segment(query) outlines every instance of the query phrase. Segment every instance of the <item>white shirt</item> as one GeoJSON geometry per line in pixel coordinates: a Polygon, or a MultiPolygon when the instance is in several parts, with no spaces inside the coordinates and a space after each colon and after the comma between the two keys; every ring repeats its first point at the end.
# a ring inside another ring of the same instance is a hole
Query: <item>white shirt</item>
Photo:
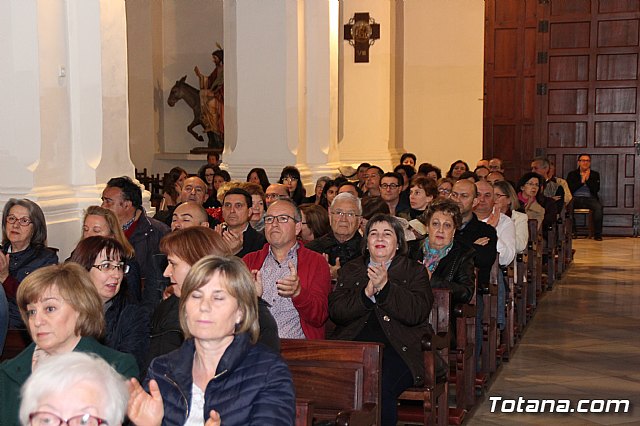
{"type": "Polygon", "coordinates": [[[516,211],[512,211],[511,219],[514,223],[516,236],[516,253],[522,253],[527,248],[529,236],[528,223],[528,216],[524,213],[516,211]]]}
{"type": "MultiPolygon", "coordinates": [[[[497,251],[499,255],[499,263],[502,267],[512,263],[516,254],[516,235],[515,226],[511,218],[500,212],[500,218],[496,227],[496,231],[498,239],[497,244],[497,251]]],[[[486,223],[488,218],[481,220],[486,223]]]]}

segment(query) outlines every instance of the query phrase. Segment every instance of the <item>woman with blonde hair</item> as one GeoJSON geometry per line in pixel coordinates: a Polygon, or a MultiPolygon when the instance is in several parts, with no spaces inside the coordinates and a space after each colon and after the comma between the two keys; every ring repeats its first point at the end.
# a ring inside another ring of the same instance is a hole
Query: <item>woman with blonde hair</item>
{"type": "Polygon", "coordinates": [[[0,412],[0,425],[17,425],[20,402],[20,388],[42,361],[50,356],[74,352],[86,352],[93,353],[104,359],[125,377],[136,377],[139,371],[133,356],[121,353],[100,344],[97,340],[104,330],[105,324],[102,301],[86,270],[79,265],[72,262],[44,267],[32,273],[23,281],[18,289],[17,300],[20,313],[34,342],[14,358],[0,364],[0,400],[3,408],[0,412]]]}
{"type": "Polygon", "coordinates": [[[259,334],[257,294],[253,277],[242,261],[235,257],[207,256],[192,266],[183,283],[179,309],[180,323],[186,338],[180,348],[169,354],[154,359],[149,368],[143,388],[135,379],[130,381],[131,396],[127,415],[133,423],[140,426],[157,425],[211,424],[274,424],[291,425],[295,423],[295,395],[291,375],[286,364],[279,355],[256,343],[259,334]]]}

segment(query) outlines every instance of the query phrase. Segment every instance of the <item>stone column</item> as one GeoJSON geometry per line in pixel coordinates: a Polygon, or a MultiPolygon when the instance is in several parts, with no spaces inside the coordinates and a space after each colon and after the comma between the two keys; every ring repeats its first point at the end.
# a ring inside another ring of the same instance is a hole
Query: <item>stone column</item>
{"type": "Polygon", "coordinates": [[[0,71],[0,91],[3,101],[0,105],[0,167],[3,177],[0,181],[0,203],[4,204],[9,198],[30,198],[41,206],[47,218],[50,245],[60,249],[60,259],[66,258],[80,236],[80,219],[85,206],[100,203],[100,194],[104,183],[110,176],[133,175],[134,168],[129,158],[128,147],[125,0],[102,0],[27,2],[20,0],[10,0],[0,3],[0,48],[6,52],[4,66],[0,71]]]}

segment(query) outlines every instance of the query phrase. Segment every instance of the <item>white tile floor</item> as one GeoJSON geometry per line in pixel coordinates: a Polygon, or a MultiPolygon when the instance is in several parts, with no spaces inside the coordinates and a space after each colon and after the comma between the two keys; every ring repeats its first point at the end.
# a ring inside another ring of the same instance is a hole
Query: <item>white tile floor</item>
{"type": "Polygon", "coordinates": [[[544,296],[531,323],[511,360],[502,366],[497,377],[478,406],[464,422],[468,425],[640,425],[640,238],[606,238],[602,243],[584,239],[574,240],[575,261],[563,279],[555,284],[554,290],[544,296]],[[630,399],[629,413],[567,414],[543,414],[491,413],[489,396],[500,396],[504,398],[547,399],[570,399],[574,404],[581,399],[630,399]]]}

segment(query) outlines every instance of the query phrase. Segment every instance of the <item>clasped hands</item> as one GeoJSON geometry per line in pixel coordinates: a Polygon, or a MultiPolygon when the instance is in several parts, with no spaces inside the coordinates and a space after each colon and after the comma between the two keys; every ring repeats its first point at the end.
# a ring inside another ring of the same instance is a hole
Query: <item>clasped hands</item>
{"type": "Polygon", "coordinates": [[[365,294],[367,297],[371,297],[379,292],[387,285],[388,279],[388,274],[386,269],[384,265],[379,265],[375,266],[368,266],[367,273],[369,280],[365,289],[365,294]]]}
{"type": "Polygon", "coordinates": [[[230,248],[232,253],[236,254],[242,250],[243,246],[243,233],[237,234],[229,229],[225,228],[224,224],[219,224],[213,229],[219,233],[230,248]]]}

